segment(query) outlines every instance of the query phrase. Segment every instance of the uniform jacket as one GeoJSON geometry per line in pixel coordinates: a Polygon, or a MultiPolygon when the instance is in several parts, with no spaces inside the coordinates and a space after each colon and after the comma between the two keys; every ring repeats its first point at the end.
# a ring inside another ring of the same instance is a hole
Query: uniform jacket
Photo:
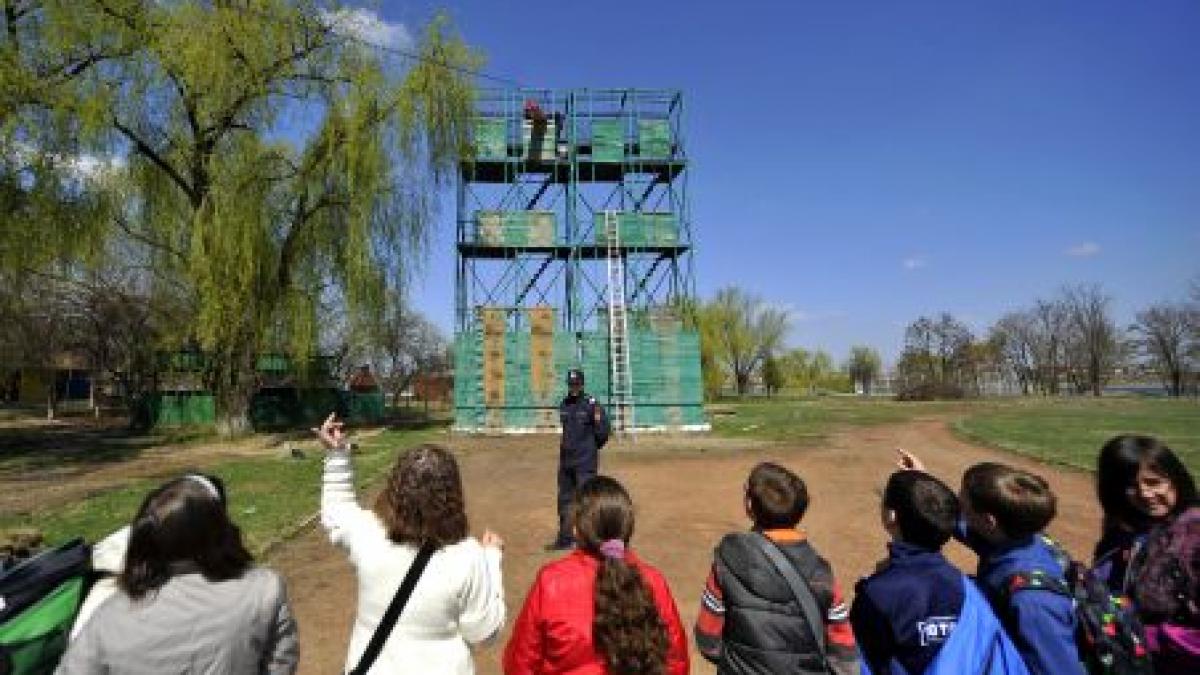
{"type": "MultiPolygon", "coordinates": [[[[989,602],[985,599],[972,580],[960,574],[959,584],[963,593],[963,601],[956,626],[923,673],[928,675],[1028,675],[1027,667],[991,609],[989,602]]],[[[860,675],[875,675],[870,666],[864,661],[860,675]]]]}
{"type": "Polygon", "coordinates": [[[284,583],[276,573],[264,568],[250,568],[240,578],[210,583],[198,572],[176,574],[157,590],[137,601],[118,591],[99,606],[67,650],[56,672],[60,675],[116,673],[135,675],[159,675],[166,673],[197,675],[293,674],[298,664],[297,628],[287,601],[284,583]]]}
{"type": "Polygon", "coordinates": [[[1065,572],[1048,546],[1036,535],[999,547],[993,546],[965,534],[964,542],[979,555],[977,579],[981,589],[993,604],[994,611],[1008,632],[1032,675],[1079,675],[1083,673],[1075,640],[1076,622],[1071,598],[1053,592],[1032,590],[1013,593],[1006,607],[998,604],[1008,578],[1019,572],[1040,571],[1063,579],[1065,572]]]}
{"type": "MultiPolygon", "coordinates": [[[[504,672],[508,675],[603,675],[606,671],[603,658],[597,652],[592,639],[594,615],[594,585],[600,561],[584,551],[578,550],[542,567],[528,594],[503,655],[504,672]]],[[[669,640],[667,670],[668,675],[684,675],[689,672],[688,646],[676,606],[666,581],[658,570],[641,561],[632,551],[628,551],[626,560],[637,568],[650,591],[667,630],[669,640]]]]}
{"type": "Polygon", "coordinates": [[[562,435],[560,445],[560,463],[564,466],[595,466],[598,461],[598,448],[597,437],[608,437],[608,419],[594,397],[586,393],[582,393],[578,396],[565,396],[560,405],[560,421],[562,428],[562,435]],[[599,419],[597,423],[597,412],[599,419]]]}
{"type": "Polygon", "coordinates": [[[939,553],[913,544],[897,541],[889,544],[889,558],[884,569],[858,583],[850,617],[859,650],[872,671],[878,675],[917,675],[926,671],[956,627],[964,602],[963,574],[939,553]]]}

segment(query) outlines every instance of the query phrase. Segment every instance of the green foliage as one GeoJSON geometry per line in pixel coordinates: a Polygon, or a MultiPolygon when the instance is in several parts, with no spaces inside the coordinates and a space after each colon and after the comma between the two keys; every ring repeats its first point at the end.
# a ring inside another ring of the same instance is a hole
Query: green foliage
{"type": "MultiPolygon", "coordinates": [[[[760,368],[764,360],[781,347],[790,322],[786,312],[769,306],[759,297],[743,289],[731,286],[719,290],[712,300],[704,304],[697,313],[702,343],[702,362],[715,363],[722,373],[732,378],[739,394],[746,394],[752,377],[760,368]]],[[[705,371],[706,383],[713,369],[710,365],[705,371]]]]}
{"type": "Polygon", "coordinates": [[[785,372],[779,359],[773,356],[769,356],[764,359],[761,367],[763,384],[769,395],[777,392],[786,385],[785,372]]]}
{"type": "Polygon", "coordinates": [[[878,377],[882,368],[882,361],[877,351],[869,346],[853,346],[846,366],[846,370],[853,383],[861,384],[863,393],[869,395],[873,381],[878,377]]]}
{"type": "MultiPolygon", "coordinates": [[[[81,226],[97,236],[110,234],[113,220],[178,297],[190,306],[192,321],[173,324],[175,342],[195,341],[213,357],[206,382],[216,395],[223,430],[244,431],[256,351],[281,349],[304,357],[316,349],[320,301],[331,296],[343,302],[353,325],[382,307],[390,285],[408,273],[419,258],[433,219],[436,190],[446,182],[467,143],[467,126],[474,109],[474,86],[468,73],[481,65],[480,57],[455,36],[444,16],[430,22],[418,46],[420,58],[401,64],[348,38],[330,25],[320,3],[266,0],[238,3],[44,0],[30,3],[0,47],[0,110],[14,111],[0,138],[9,160],[15,147],[29,147],[37,158],[78,156],[85,152],[122,159],[121,183],[93,191],[120,196],[120,210],[80,219],[43,206],[75,203],[54,186],[71,181],[37,180],[26,189],[7,166],[0,166],[0,198],[29,205],[49,227],[81,226]],[[316,121],[310,132],[296,132],[291,120],[297,116],[316,121]]],[[[25,258],[25,248],[90,241],[76,235],[15,243],[0,255],[0,264],[25,258]]],[[[0,216],[0,236],[17,229],[18,218],[0,216]]],[[[78,250],[46,250],[43,257],[78,256],[78,250]]],[[[74,185],[82,197],[94,192],[74,185]]]]}

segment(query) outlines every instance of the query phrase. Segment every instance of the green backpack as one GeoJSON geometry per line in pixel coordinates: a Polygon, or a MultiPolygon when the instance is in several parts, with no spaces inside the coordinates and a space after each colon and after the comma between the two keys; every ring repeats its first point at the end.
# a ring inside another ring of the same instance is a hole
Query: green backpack
{"type": "Polygon", "coordinates": [[[39,675],[52,673],[66,649],[74,620],[90,585],[91,573],[91,549],[81,540],[74,540],[55,549],[44,552],[22,563],[0,575],[0,675],[39,675]]]}

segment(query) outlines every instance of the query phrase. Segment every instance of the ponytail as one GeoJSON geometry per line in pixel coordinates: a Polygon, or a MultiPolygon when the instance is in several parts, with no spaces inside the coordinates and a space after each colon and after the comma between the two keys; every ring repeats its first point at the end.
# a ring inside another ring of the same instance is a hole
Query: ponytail
{"type": "Polygon", "coordinates": [[[625,548],[633,533],[634,519],[633,505],[626,491],[615,479],[598,475],[583,485],[575,496],[574,520],[581,547],[600,560],[594,587],[593,643],[604,659],[607,672],[616,675],[661,675],[665,672],[669,644],[667,630],[650,590],[638,569],[629,563],[625,548]]]}
{"type": "Polygon", "coordinates": [[[602,558],[595,581],[593,639],[599,653],[603,655],[607,671],[615,675],[659,675],[664,673],[668,643],[666,629],[651,594],[638,570],[620,558],[602,558]]]}

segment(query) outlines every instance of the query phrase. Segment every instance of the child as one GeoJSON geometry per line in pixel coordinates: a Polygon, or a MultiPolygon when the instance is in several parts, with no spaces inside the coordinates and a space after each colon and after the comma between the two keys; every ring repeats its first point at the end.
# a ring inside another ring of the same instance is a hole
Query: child
{"type": "Polygon", "coordinates": [[[894,473],[889,479],[883,495],[881,521],[892,540],[888,545],[889,557],[884,568],[858,583],[849,617],[860,652],[873,673],[901,675],[924,673],[950,636],[958,622],[964,599],[963,574],[942,556],[940,549],[953,535],[959,515],[958,498],[946,485],[927,473],[909,470],[894,473]]]}
{"type": "Polygon", "coordinates": [[[761,463],[752,470],[746,486],[745,509],[753,524],[753,532],[726,534],[715,550],[713,567],[706,584],[696,628],[696,641],[702,656],[717,665],[719,674],[748,673],[858,673],[857,657],[846,605],[828,562],[822,559],[797,528],[809,504],[806,486],[796,474],[777,464],[761,463]],[[806,617],[805,605],[796,590],[815,600],[821,625],[812,625],[806,617]],[[772,559],[772,551],[782,554],[789,575],[797,573],[802,586],[794,591],[784,572],[772,559]]]}
{"type": "Polygon", "coordinates": [[[652,675],[686,675],[690,668],[685,633],[667,583],[659,571],[642,560],[628,547],[634,528],[634,509],[627,491],[615,480],[603,475],[590,478],[575,494],[572,504],[573,534],[579,546],[564,557],[543,566],[529,592],[502,658],[506,675],[528,675],[544,673],[634,673],[652,675]]]}
{"type": "MultiPolygon", "coordinates": [[[[978,554],[977,582],[990,601],[1031,673],[1035,675],[1071,675],[1083,672],[1074,636],[1076,624],[1071,598],[1058,593],[1033,590],[1016,591],[1009,586],[1015,575],[1033,573],[1060,580],[1065,580],[1065,572],[1052,549],[1039,535],[1056,514],[1056,498],[1045,480],[1031,473],[1001,464],[988,462],[974,465],[964,473],[959,497],[962,516],[956,536],[978,554]]],[[[901,449],[901,468],[924,470],[919,460],[901,449]]]]}
{"type": "Polygon", "coordinates": [[[1200,510],[1194,478],[1176,453],[1160,441],[1147,436],[1123,435],[1112,438],[1102,449],[1098,461],[1097,486],[1104,517],[1104,535],[1097,547],[1096,571],[1105,578],[1113,592],[1132,598],[1145,628],[1156,674],[1169,675],[1200,672],[1200,561],[1200,510]]]}

